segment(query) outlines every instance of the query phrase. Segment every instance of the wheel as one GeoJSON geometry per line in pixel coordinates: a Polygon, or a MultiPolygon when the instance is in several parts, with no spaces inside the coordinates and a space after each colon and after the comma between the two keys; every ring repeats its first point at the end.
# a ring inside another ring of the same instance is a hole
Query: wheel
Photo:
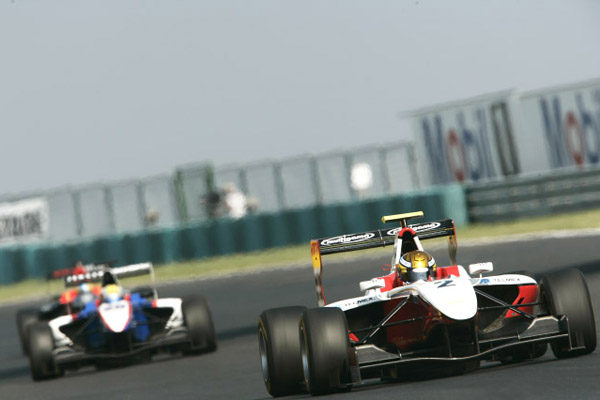
{"type": "Polygon", "coordinates": [[[191,343],[187,353],[198,353],[215,351],[217,347],[216,335],[212,318],[208,304],[204,297],[200,296],[189,297],[184,298],[182,304],[182,310],[185,326],[187,327],[191,343]]]}
{"type": "Polygon", "coordinates": [[[549,312],[556,317],[566,315],[569,328],[569,338],[553,342],[551,345],[554,355],[559,358],[572,357],[590,353],[596,348],[596,324],[588,288],[582,273],[576,269],[569,269],[544,276],[541,281],[542,295],[549,312]]]}
{"type": "Polygon", "coordinates": [[[313,395],[325,394],[349,389],[351,381],[350,375],[349,354],[350,349],[347,322],[345,315],[339,308],[319,308],[306,310],[302,315],[300,321],[301,351],[304,377],[308,391],[313,395]]]}
{"type": "Polygon", "coordinates": [[[268,392],[275,397],[296,394],[305,392],[301,353],[298,326],[301,314],[305,311],[307,307],[297,306],[291,306],[266,310],[260,316],[258,322],[258,329],[259,351],[264,381],[268,392]]]}
{"type": "Polygon", "coordinates": [[[53,355],[54,343],[52,332],[46,323],[37,321],[28,326],[29,352],[29,356],[31,375],[34,381],[52,378],[63,375],[62,369],[55,364],[53,355]]]}
{"type": "Polygon", "coordinates": [[[39,320],[39,311],[35,309],[24,309],[17,311],[16,318],[17,328],[21,346],[22,352],[24,355],[28,355],[28,344],[29,340],[28,333],[28,327],[33,323],[39,320]]]}

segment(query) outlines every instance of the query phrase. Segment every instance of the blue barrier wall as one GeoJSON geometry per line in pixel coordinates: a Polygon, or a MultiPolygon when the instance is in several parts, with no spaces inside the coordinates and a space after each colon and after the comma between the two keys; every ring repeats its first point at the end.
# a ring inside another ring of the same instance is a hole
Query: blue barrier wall
{"type": "Polygon", "coordinates": [[[7,284],[30,278],[45,278],[52,270],[70,266],[80,259],[84,263],[108,261],[115,261],[119,265],[148,261],[159,264],[230,254],[305,243],[314,238],[369,230],[383,227],[381,216],[391,214],[421,210],[425,213],[425,220],[453,218],[458,226],[467,224],[467,212],[464,191],[460,185],[448,185],[400,195],[349,203],[343,203],[265,214],[254,214],[238,220],[222,219],[200,224],[191,224],[173,228],[142,231],[130,234],[115,235],[77,242],[54,244],[44,243],[0,248],[0,284],[7,284]]]}

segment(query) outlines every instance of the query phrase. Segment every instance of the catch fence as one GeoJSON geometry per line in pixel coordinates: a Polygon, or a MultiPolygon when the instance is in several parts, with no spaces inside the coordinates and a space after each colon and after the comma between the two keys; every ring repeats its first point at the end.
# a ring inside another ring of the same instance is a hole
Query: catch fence
{"type": "MultiPolygon", "coordinates": [[[[8,204],[11,211],[30,199],[38,199],[45,205],[38,211],[41,228],[32,234],[21,236],[10,234],[0,236],[3,244],[12,244],[32,240],[58,242],[172,227],[182,224],[200,222],[216,217],[227,217],[227,211],[221,208],[215,213],[213,200],[223,200],[223,191],[228,187],[235,187],[245,195],[248,202],[248,212],[259,214],[382,197],[412,191],[421,187],[421,181],[416,166],[413,144],[404,142],[277,160],[212,168],[210,164],[197,164],[181,166],[172,174],[127,181],[61,188],[47,191],[0,197],[0,206],[8,204]]],[[[17,217],[9,215],[12,226],[17,217]]]]}

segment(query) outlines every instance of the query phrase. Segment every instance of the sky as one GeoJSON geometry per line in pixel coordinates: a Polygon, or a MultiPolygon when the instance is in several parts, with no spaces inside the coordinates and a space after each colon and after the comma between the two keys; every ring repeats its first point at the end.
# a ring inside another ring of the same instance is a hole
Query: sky
{"type": "Polygon", "coordinates": [[[0,194],[27,192],[64,186],[124,180],[174,172],[175,167],[200,161],[222,166],[407,140],[412,137],[409,121],[398,114],[425,106],[511,88],[529,90],[600,77],[600,1],[444,0],[432,1],[226,0],[0,0],[0,194]]]}

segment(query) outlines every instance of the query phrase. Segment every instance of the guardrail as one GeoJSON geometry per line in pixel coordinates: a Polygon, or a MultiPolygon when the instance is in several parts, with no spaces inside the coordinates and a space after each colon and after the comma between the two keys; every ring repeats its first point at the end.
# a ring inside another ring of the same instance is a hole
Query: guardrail
{"type": "Polygon", "coordinates": [[[517,218],[600,207],[600,169],[577,170],[561,171],[546,175],[526,178],[513,178],[498,182],[483,184],[471,184],[465,186],[465,192],[468,214],[470,222],[490,222],[502,220],[509,220],[517,218]]]}

